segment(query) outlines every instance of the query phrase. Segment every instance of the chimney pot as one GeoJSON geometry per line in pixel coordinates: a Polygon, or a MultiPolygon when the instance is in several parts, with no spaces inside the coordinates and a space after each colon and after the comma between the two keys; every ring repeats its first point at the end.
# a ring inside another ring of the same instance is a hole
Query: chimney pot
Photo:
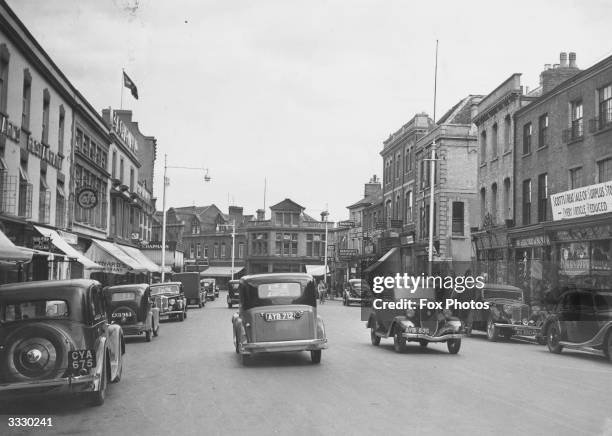
{"type": "Polygon", "coordinates": [[[544,70],[547,70],[551,68],[551,64],[545,64],[544,66],[544,70]]]}
{"type": "Polygon", "coordinates": [[[561,52],[560,55],[560,65],[562,68],[566,68],[568,65],[568,56],[566,52],[561,52]]]}
{"type": "Polygon", "coordinates": [[[574,52],[570,52],[569,55],[569,67],[572,68],[577,68],[576,61],[576,53],[574,52]]]}

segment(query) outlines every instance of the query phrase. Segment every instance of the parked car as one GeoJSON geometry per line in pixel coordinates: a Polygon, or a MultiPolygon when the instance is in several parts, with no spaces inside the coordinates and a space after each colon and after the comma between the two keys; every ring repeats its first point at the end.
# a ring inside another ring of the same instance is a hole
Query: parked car
{"type": "Polygon", "coordinates": [[[274,274],[262,274],[246,276],[241,279],[239,287],[240,310],[232,316],[233,335],[235,351],[241,356],[244,365],[252,354],[265,352],[310,351],[312,362],[318,364],[321,360],[322,350],[328,347],[323,320],[317,315],[317,291],[313,276],[301,273],[278,273],[274,274]]]}
{"type": "Polygon", "coordinates": [[[213,301],[218,297],[219,293],[216,283],[216,279],[207,278],[205,278],[200,281],[204,288],[206,296],[205,299],[213,301]]]}
{"type": "Polygon", "coordinates": [[[546,339],[549,351],[553,353],[560,353],[564,348],[598,353],[602,351],[612,363],[612,290],[575,289],[564,292],[560,297],[558,305],[546,319],[542,328],[543,335],[546,339]]]}
{"type": "Polygon", "coordinates": [[[230,280],[228,285],[228,289],[227,304],[230,309],[235,304],[239,304],[239,288],[240,280],[230,280]]]}
{"type": "Polygon", "coordinates": [[[175,273],[173,276],[173,280],[183,283],[183,291],[188,305],[195,305],[199,308],[205,306],[206,300],[206,292],[200,281],[200,276],[198,272],[186,272],[182,273],[175,273]]]}
{"type": "Polygon", "coordinates": [[[372,297],[372,293],[370,288],[366,281],[361,279],[350,279],[347,283],[344,290],[343,295],[343,305],[348,306],[352,303],[357,303],[362,306],[369,305],[372,297]]]}
{"type": "Polygon", "coordinates": [[[431,342],[438,343],[446,343],[449,353],[454,354],[458,353],[461,347],[462,329],[462,322],[448,310],[420,308],[420,301],[436,301],[436,290],[429,288],[419,288],[412,290],[405,288],[384,289],[383,292],[374,296],[372,302],[371,311],[366,326],[370,331],[372,344],[378,346],[382,338],[392,337],[394,341],[394,348],[396,352],[404,352],[407,347],[407,342],[418,342],[421,347],[427,347],[431,342]],[[406,302],[415,301],[415,308],[388,308],[400,302],[406,302]],[[381,303],[387,303],[386,307],[381,303]]]}
{"type": "Polygon", "coordinates": [[[159,309],[159,319],[176,319],[183,322],[187,317],[187,302],[183,290],[183,286],[181,282],[164,282],[164,283],[151,284],[151,294],[155,307],[159,309]]]}
{"type": "Polygon", "coordinates": [[[119,325],[109,324],[106,311],[106,304],[100,283],[94,280],[64,280],[17,283],[0,286],[0,395],[2,399],[13,399],[22,395],[36,395],[62,393],[81,393],[90,404],[99,405],[104,404],[108,382],[117,382],[121,379],[125,346],[122,329],[119,325]]]}
{"type": "Polygon", "coordinates": [[[159,332],[160,309],[152,305],[151,296],[151,290],[148,284],[129,284],[107,287],[103,290],[107,303],[108,316],[111,322],[121,326],[125,336],[144,336],[146,342],[150,342],[153,336],[158,336],[159,332]]]}
{"type": "Polygon", "coordinates": [[[474,329],[486,332],[487,339],[495,341],[501,336],[509,338],[515,335],[520,336],[535,337],[539,335],[542,321],[536,315],[531,313],[530,307],[525,303],[523,290],[514,286],[502,284],[485,284],[482,289],[474,288],[456,296],[465,299],[469,297],[476,303],[480,302],[489,304],[489,309],[470,309],[463,312],[466,328],[466,334],[470,335],[474,329]]]}

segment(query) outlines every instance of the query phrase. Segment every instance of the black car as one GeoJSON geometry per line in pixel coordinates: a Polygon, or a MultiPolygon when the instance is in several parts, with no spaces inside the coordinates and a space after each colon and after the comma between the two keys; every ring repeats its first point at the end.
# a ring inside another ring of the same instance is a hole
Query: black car
{"type": "Polygon", "coordinates": [[[227,302],[228,308],[232,308],[233,305],[239,305],[240,300],[239,297],[239,290],[240,280],[230,280],[228,286],[228,291],[227,302]]]}
{"type": "Polygon", "coordinates": [[[157,336],[159,331],[159,322],[160,310],[152,305],[151,298],[151,290],[147,284],[129,284],[107,287],[103,291],[107,304],[108,316],[111,322],[115,323],[121,326],[125,335],[139,336],[144,335],[145,341],[150,342],[153,336],[157,336]]]}
{"type": "Polygon", "coordinates": [[[159,315],[160,319],[175,319],[182,321],[187,318],[187,302],[183,290],[183,286],[181,282],[165,282],[164,283],[151,284],[151,295],[155,305],[155,307],[159,309],[159,315]]]}
{"type": "Polygon", "coordinates": [[[546,319],[542,328],[542,333],[546,340],[548,348],[552,353],[559,353],[565,348],[599,353],[603,351],[607,358],[612,362],[612,289],[601,290],[587,289],[575,289],[564,292],[561,296],[556,308],[546,319]]]}
{"type": "Polygon", "coordinates": [[[350,279],[346,285],[343,295],[343,305],[348,306],[352,303],[356,303],[362,306],[368,305],[371,301],[372,293],[369,286],[365,280],[357,279],[350,279]]]}

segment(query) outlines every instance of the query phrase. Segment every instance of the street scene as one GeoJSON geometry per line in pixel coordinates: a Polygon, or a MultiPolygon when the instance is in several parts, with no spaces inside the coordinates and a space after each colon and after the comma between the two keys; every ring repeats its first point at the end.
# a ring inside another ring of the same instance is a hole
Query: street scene
{"type": "Polygon", "coordinates": [[[588,7],[569,2],[516,4],[518,28],[501,31],[500,13],[479,0],[417,7],[400,1],[347,3],[179,1],[177,5],[147,1],[0,0],[0,434],[379,434],[473,434],[612,435],[612,414],[607,399],[612,383],[612,49],[605,44],[612,6],[598,2],[588,7]]]}

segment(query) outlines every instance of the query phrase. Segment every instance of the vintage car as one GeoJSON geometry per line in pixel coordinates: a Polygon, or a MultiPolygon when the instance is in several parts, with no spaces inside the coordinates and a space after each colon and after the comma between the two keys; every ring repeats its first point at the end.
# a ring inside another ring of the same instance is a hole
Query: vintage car
{"type": "Polygon", "coordinates": [[[159,311],[159,319],[176,319],[183,322],[187,317],[187,301],[183,292],[183,286],[181,282],[165,282],[150,285],[151,289],[151,296],[155,306],[159,311]]]}
{"type": "Polygon", "coordinates": [[[228,308],[232,308],[234,304],[238,305],[240,301],[239,298],[239,288],[240,280],[230,280],[228,286],[228,291],[227,302],[228,308]]]}
{"type": "Polygon", "coordinates": [[[213,301],[219,296],[219,292],[218,288],[216,284],[216,280],[211,278],[205,278],[200,280],[200,282],[203,287],[205,291],[206,299],[213,301]]]}
{"type": "Polygon", "coordinates": [[[438,343],[446,343],[449,353],[456,354],[460,351],[463,328],[462,322],[447,309],[442,310],[435,308],[435,302],[441,300],[435,289],[427,288],[408,289],[404,288],[389,288],[373,296],[371,308],[366,327],[370,329],[371,343],[376,346],[380,345],[381,338],[393,337],[395,352],[404,352],[407,348],[407,342],[418,342],[421,347],[427,347],[431,342],[438,343]],[[426,306],[429,301],[431,308],[426,306]]]}
{"type": "Polygon", "coordinates": [[[200,276],[198,272],[185,272],[183,273],[175,273],[173,276],[173,280],[183,283],[183,291],[188,305],[194,305],[200,308],[206,305],[206,292],[204,287],[200,281],[200,276]]]}
{"type": "Polygon", "coordinates": [[[548,349],[553,353],[560,353],[564,348],[598,353],[603,351],[606,357],[612,362],[612,290],[574,289],[565,292],[560,296],[559,303],[550,315],[546,319],[542,328],[542,334],[546,338],[548,349]]]}
{"type": "Polygon", "coordinates": [[[106,300],[108,315],[110,321],[121,326],[125,336],[144,336],[145,342],[150,342],[153,336],[158,336],[159,332],[159,326],[160,310],[152,305],[151,296],[151,291],[148,284],[128,284],[108,287],[104,288],[103,292],[106,300]]]}
{"type": "Polygon", "coordinates": [[[232,316],[232,326],[235,351],[240,355],[243,364],[247,364],[249,356],[256,353],[271,352],[310,351],[312,363],[320,363],[322,351],[327,345],[324,323],[317,313],[317,294],[315,282],[311,275],[300,273],[271,273],[245,276],[241,279],[239,287],[240,310],[232,316]]]}
{"type": "Polygon", "coordinates": [[[4,400],[34,394],[78,393],[94,406],[104,404],[108,382],[117,382],[121,379],[125,346],[122,329],[119,325],[109,324],[101,284],[94,280],[63,280],[16,283],[0,286],[0,398],[4,400]]]}
{"type": "Polygon", "coordinates": [[[541,328],[541,322],[537,322],[537,317],[532,316],[530,308],[524,301],[524,295],[522,289],[510,285],[496,284],[485,284],[482,289],[474,288],[456,296],[464,300],[470,298],[476,303],[480,302],[489,304],[489,309],[469,309],[462,314],[466,327],[466,335],[471,335],[473,330],[485,331],[488,339],[495,342],[500,336],[507,338],[514,336],[521,336],[534,337],[538,336],[541,328]]]}
{"type": "Polygon", "coordinates": [[[343,305],[348,306],[352,303],[356,303],[363,306],[369,304],[372,297],[372,293],[369,286],[365,280],[359,279],[350,279],[346,285],[343,294],[343,305]]]}

